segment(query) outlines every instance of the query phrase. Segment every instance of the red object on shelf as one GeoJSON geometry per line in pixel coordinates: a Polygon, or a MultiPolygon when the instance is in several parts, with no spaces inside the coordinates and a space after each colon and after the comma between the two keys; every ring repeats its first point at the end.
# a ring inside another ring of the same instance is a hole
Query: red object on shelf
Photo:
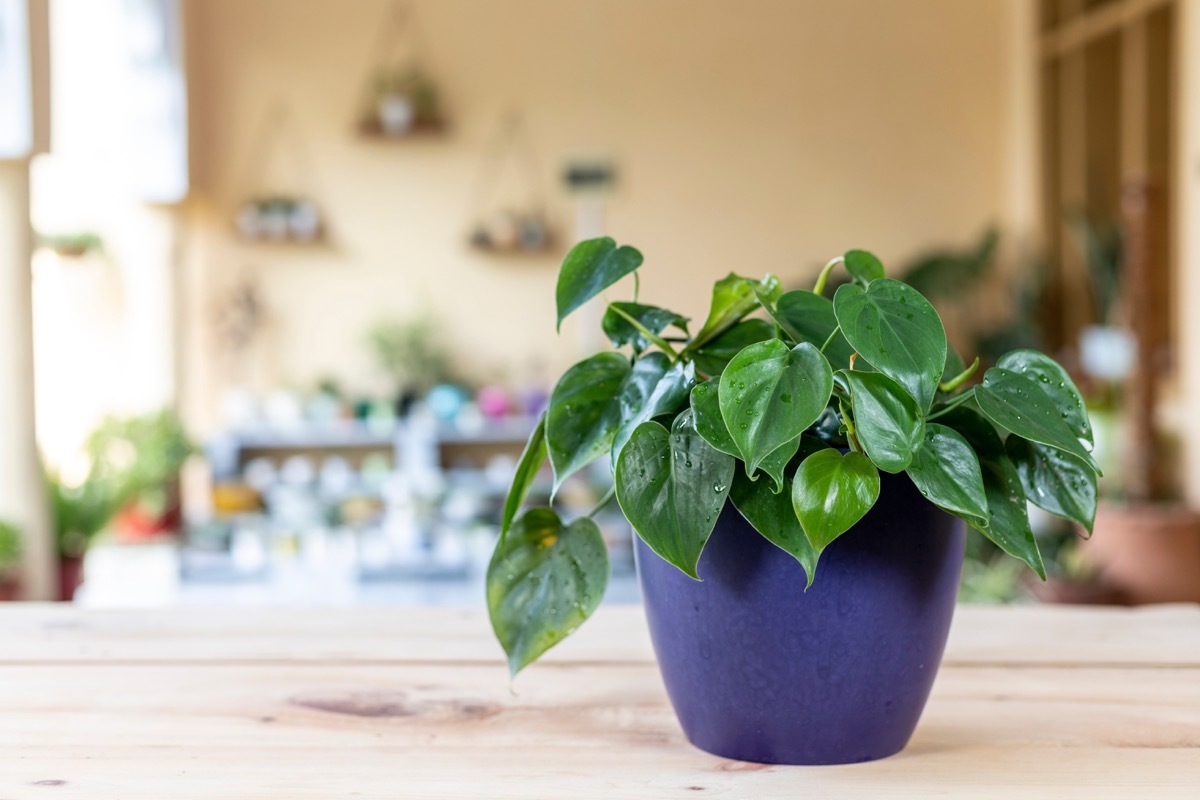
{"type": "Polygon", "coordinates": [[[61,556],[59,562],[59,600],[65,602],[69,602],[73,600],[76,591],[82,582],[83,574],[83,557],[73,557],[61,556]]]}

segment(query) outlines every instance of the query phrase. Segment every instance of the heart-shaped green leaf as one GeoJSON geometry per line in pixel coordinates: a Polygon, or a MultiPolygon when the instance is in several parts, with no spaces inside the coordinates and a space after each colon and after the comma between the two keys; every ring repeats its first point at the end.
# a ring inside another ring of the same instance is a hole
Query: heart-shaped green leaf
{"type": "Polygon", "coordinates": [[[731,328],[741,319],[759,306],[759,297],[774,301],[781,292],[779,280],[770,274],[759,282],[730,273],[714,285],[710,310],[705,322],[688,347],[688,351],[697,351],[731,328]]]}
{"type": "Polygon", "coordinates": [[[655,334],[661,333],[666,327],[673,325],[686,332],[687,318],[668,310],[654,306],[628,302],[614,302],[609,305],[602,319],[602,329],[616,348],[630,343],[636,353],[645,350],[650,344],[642,334],[624,317],[613,311],[619,309],[655,334]]]}
{"type": "Polygon", "coordinates": [[[537,423],[518,462],[514,476],[502,510],[500,537],[504,538],[508,531],[547,457],[547,449],[545,439],[545,413],[543,413],[537,423]]]}
{"type": "Polygon", "coordinates": [[[571,367],[562,377],[551,394],[546,417],[546,434],[547,446],[554,473],[554,493],[567,477],[610,450],[620,422],[620,395],[623,386],[632,369],[624,356],[609,351],[589,358],[571,367]]]}
{"type": "Polygon", "coordinates": [[[667,367],[667,358],[662,353],[651,353],[638,361],[626,381],[618,398],[620,409],[621,424],[615,436],[612,451],[612,458],[614,465],[620,450],[638,425],[656,416],[675,413],[687,400],[694,381],[695,364],[680,362],[667,367]],[[643,370],[642,364],[652,359],[654,363],[643,370]]]}
{"type": "Polygon", "coordinates": [[[846,284],[838,289],[834,299],[835,314],[850,345],[876,369],[898,382],[916,401],[922,412],[928,412],[934,398],[946,361],[947,344],[944,329],[937,313],[924,297],[904,284],[892,279],[881,278],[872,281],[866,289],[856,284],[846,284]]]}
{"type": "Polygon", "coordinates": [[[1045,567],[1029,522],[1026,496],[1017,468],[1006,453],[1004,443],[991,424],[979,414],[967,408],[959,407],[949,412],[942,418],[945,424],[962,434],[974,450],[980,463],[989,515],[989,525],[985,528],[976,528],[1005,552],[1025,562],[1044,579],[1045,567]]]}
{"type": "Polygon", "coordinates": [[[989,525],[989,514],[986,494],[979,460],[964,437],[952,428],[936,423],[927,423],[924,444],[915,454],[906,472],[926,498],[943,509],[964,519],[972,526],[983,529],[989,525]]]}
{"type": "Polygon", "coordinates": [[[1028,499],[1051,514],[1076,522],[1092,533],[1098,500],[1096,475],[1090,468],[1078,459],[1060,450],[1010,435],[1005,443],[1008,454],[1014,463],[1028,499]]]}
{"type": "Polygon", "coordinates": [[[497,546],[488,568],[486,592],[490,618],[496,636],[506,652],[511,675],[515,674],[571,633],[591,615],[599,605],[607,587],[609,564],[605,544],[599,529],[591,519],[583,517],[564,527],[556,512],[546,508],[534,508],[519,519],[497,546]]]}
{"type": "Polygon", "coordinates": [[[984,374],[983,383],[975,388],[975,401],[984,414],[999,426],[1023,438],[1063,450],[1081,459],[1096,472],[1100,471],[1089,451],[1082,444],[1076,429],[1071,427],[1064,416],[1073,404],[1072,400],[1055,387],[1050,389],[1035,378],[995,366],[984,374]]]}
{"type": "Polygon", "coordinates": [[[999,359],[996,366],[1022,375],[1038,383],[1058,409],[1062,419],[1077,437],[1086,440],[1089,444],[1093,443],[1093,434],[1083,397],[1064,368],[1052,359],[1037,351],[1025,349],[1009,352],[999,359]]]}
{"type": "MultiPolygon", "coordinates": [[[[709,444],[720,451],[740,458],[740,453],[721,416],[719,402],[719,378],[712,378],[692,388],[690,403],[697,431],[709,444]]],[[[800,439],[796,438],[767,455],[758,467],[774,479],[776,493],[783,491],[785,468],[800,446],[800,439]]]]}
{"type": "Polygon", "coordinates": [[[656,421],[645,422],[637,427],[618,457],[615,475],[616,495],[621,508],[635,531],[654,552],[692,578],[698,579],[697,563],[728,495],[735,465],[734,458],[713,448],[696,431],[692,413],[689,409],[678,416],[670,432],[656,421]]]}
{"type": "Polygon", "coordinates": [[[827,361],[813,345],[803,342],[790,349],[781,341],[772,339],[747,347],[734,358],[720,377],[719,404],[722,418],[746,465],[748,475],[752,476],[766,456],[797,437],[822,414],[829,400],[832,389],[832,371],[827,361]]]}
{"type": "Polygon", "coordinates": [[[878,279],[884,278],[885,274],[881,261],[873,254],[864,250],[850,250],[844,254],[844,265],[847,271],[855,281],[865,286],[878,279]]]}
{"type": "Polygon", "coordinates": [[[844,455],[834,449],[823,449],[807,457],[800,465],[793,479],[791,498],[794,512],[814,550],[819,554],[833,541],[848,530],[869,511],[879,497],[880,481],[878,470],[862,453],[851,452],[844,455]]]}
{"type": "Polygon", "coordinates": [[[818,554],[809,541],[797,517],[792,505],[790,480],[786,482],[787,492],[773,492],[764,481],[753,481],[747,477],[743,469],[739,467],[735,473],[730,498],[741,515],[766,539],[797,559],[804,569],[807,577],[807,585],[811,587],[816,571],[818,554]]]}
{"type": "Polygon", "coordinates": [[[556,291],[558,328],[570,313],[601,292],[641,266],[643,258],[639,251],[627,245],[618,247],[612,238],[603,237],[582,241],[575,245],[567,255],[559,273],[556,291]]]}
{"type": "MultiPolygon", "coordinates": [[[[806,341],[821,349],[838,327],[832,301],[826,298],[804,290],[795,290],[781,295],[775,304],[773,316],[787,335],[797,342],[806,341]]],[[[838,332],[825,350],[825,355],[835,369],[848,368],[850,358],[854,352],[842,333],[838,332]]]]}
{"type": "Polygon", "coordinates": [[[699,371],[710,376],[719,376],[727,366],[730,360],[746,347],[755,343],[775,338],[775,331],[773,326],[765,320],[755,318],[742,321],[710,341],[703,348],[693,351],[693,359],[699,371]]]}
{"type": "Polygon", "coordinates": [[[908,467],[914,454],[924,441],[924,418],[911,396],[896,382],[882,373],[849,371],[843,373],[850,388],[856,434],[866,453],[878,468],[890,473],[899,473],[908,467]]]}

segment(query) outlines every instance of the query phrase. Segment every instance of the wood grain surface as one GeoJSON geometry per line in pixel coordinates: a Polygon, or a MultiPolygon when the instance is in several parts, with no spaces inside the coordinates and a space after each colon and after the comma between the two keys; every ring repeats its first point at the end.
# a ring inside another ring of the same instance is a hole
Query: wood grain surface
{"type": "Polygon", "coordinates": [[[773,767],[718,759],[688,746],[667,703],[638,607],[605,607],[573,638],[510,685],[482,612],[435,609],[82,611],[71,607],[6,604],[0,615],[0,800],[76,798],[495,798],[882,798],[1200,798],[1200,606],[1168,606],[1136,610],[1057,607],[961,608],[930,705],[908,750],[871,764],[816,768],[773,767]]]}

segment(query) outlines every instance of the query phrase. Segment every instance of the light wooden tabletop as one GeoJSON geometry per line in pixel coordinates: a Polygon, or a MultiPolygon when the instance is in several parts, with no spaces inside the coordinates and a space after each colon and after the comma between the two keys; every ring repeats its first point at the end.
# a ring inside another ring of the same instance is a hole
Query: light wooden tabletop
{"type": "Polygon", "coordinates": [[[0,798],[189,800],[193,798],[670,798],[1113,798],[1200,798],[1200,606],[1113,610],[1060,607],[960,607],[945,662],[921,725],[907,751],[880,762],[840,767],[790,768],[733,762],[702,753],[685,742],[668,707],[638,607],[607,607],[511,688],[482,612],[432,609],[82,611],[70,607],[3,604],[0,613],[0,798]]]}

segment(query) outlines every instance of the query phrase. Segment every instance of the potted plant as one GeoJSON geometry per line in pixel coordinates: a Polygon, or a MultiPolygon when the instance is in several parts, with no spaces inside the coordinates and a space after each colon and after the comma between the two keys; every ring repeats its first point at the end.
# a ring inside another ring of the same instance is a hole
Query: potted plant
{"type": "MultiPolygon", "coordinates": [[[[700,748],[729,758],[776,763],[841,763],[885,757],[906,745],[927,699],[948,633],[961,566],[966,523],[1044,576],[1043,563],[1028,522],[1026,500],[1090,528],[1096,503],[1096,468],[1089,450],[1090,429],[1079,393],[1060,365],[1034,350],[1010,352],[973,387],[967,384],[979,362],[964,368],[932,307],[914,288],[886,277],[878,258],[857,249],[829,262],[812,291],[782,292],[773,275],[757,281],[732,274],[716,283],[708,316],[693,335],[684,316],[637,299],[608,303],[601,325],[617,350],[586,358],[562,375],[518,465],[486,580],[491,623],[515,674],[587,620],[607,588],[608,560],[600,532],[589,515],[565,523],[551,507],[517,512],[545,459],[552,465],[555,485],[599,457],[611,461],[619,506],[636,532],[635,550],[647,619],[666,687],[687,737],[700,748]],[[822,295],[830,274],[840,264],[853,278],[830,299],[822,295]]],[[[641,253],[606,238],[581,242],[566,256],[557,284],[558,321],[642,265],[641,253]]]]}
{"type": "Polygon", "coordinates": [[[91,474],[80,483],[66,483],[56,471],[47,473],[47,482],[55,540],[59,561],[59,600],[71,602],[83,576],[83,560],[89,544],[109,523],[128,498],[115,482],[103,476],[91,474]]]}
{"type": "Polygon", "coordinates": [[[139,538],[177,532],[182,524],[179,477],[185,463],[197,450],[176,413],[168,408],[152,413],[130,417],[111,417],[104,420],[88,438],[85,448],[92,467],[92,480],[100,480],[114,486],[125,500],[117,516],[116,527],[120,533],[139,538]]]}
{"type": "Polygon", "coordinates": [[[397,416],[405,417],[413,403],[437,385],[450,380],[449,356],[438,340],[436,324],[428,316],[419,316],[408,320],[380,320],[369,329],[368,338],[379,368],[392,381],[395,393],[397,416]]]}
{"type": "Polygon", "coordinates": [[[0,520],[0,601],[12,601],[18,599],[20,588],[20,564],[22,552],[21,530],[11,522],[0,520]]]}

